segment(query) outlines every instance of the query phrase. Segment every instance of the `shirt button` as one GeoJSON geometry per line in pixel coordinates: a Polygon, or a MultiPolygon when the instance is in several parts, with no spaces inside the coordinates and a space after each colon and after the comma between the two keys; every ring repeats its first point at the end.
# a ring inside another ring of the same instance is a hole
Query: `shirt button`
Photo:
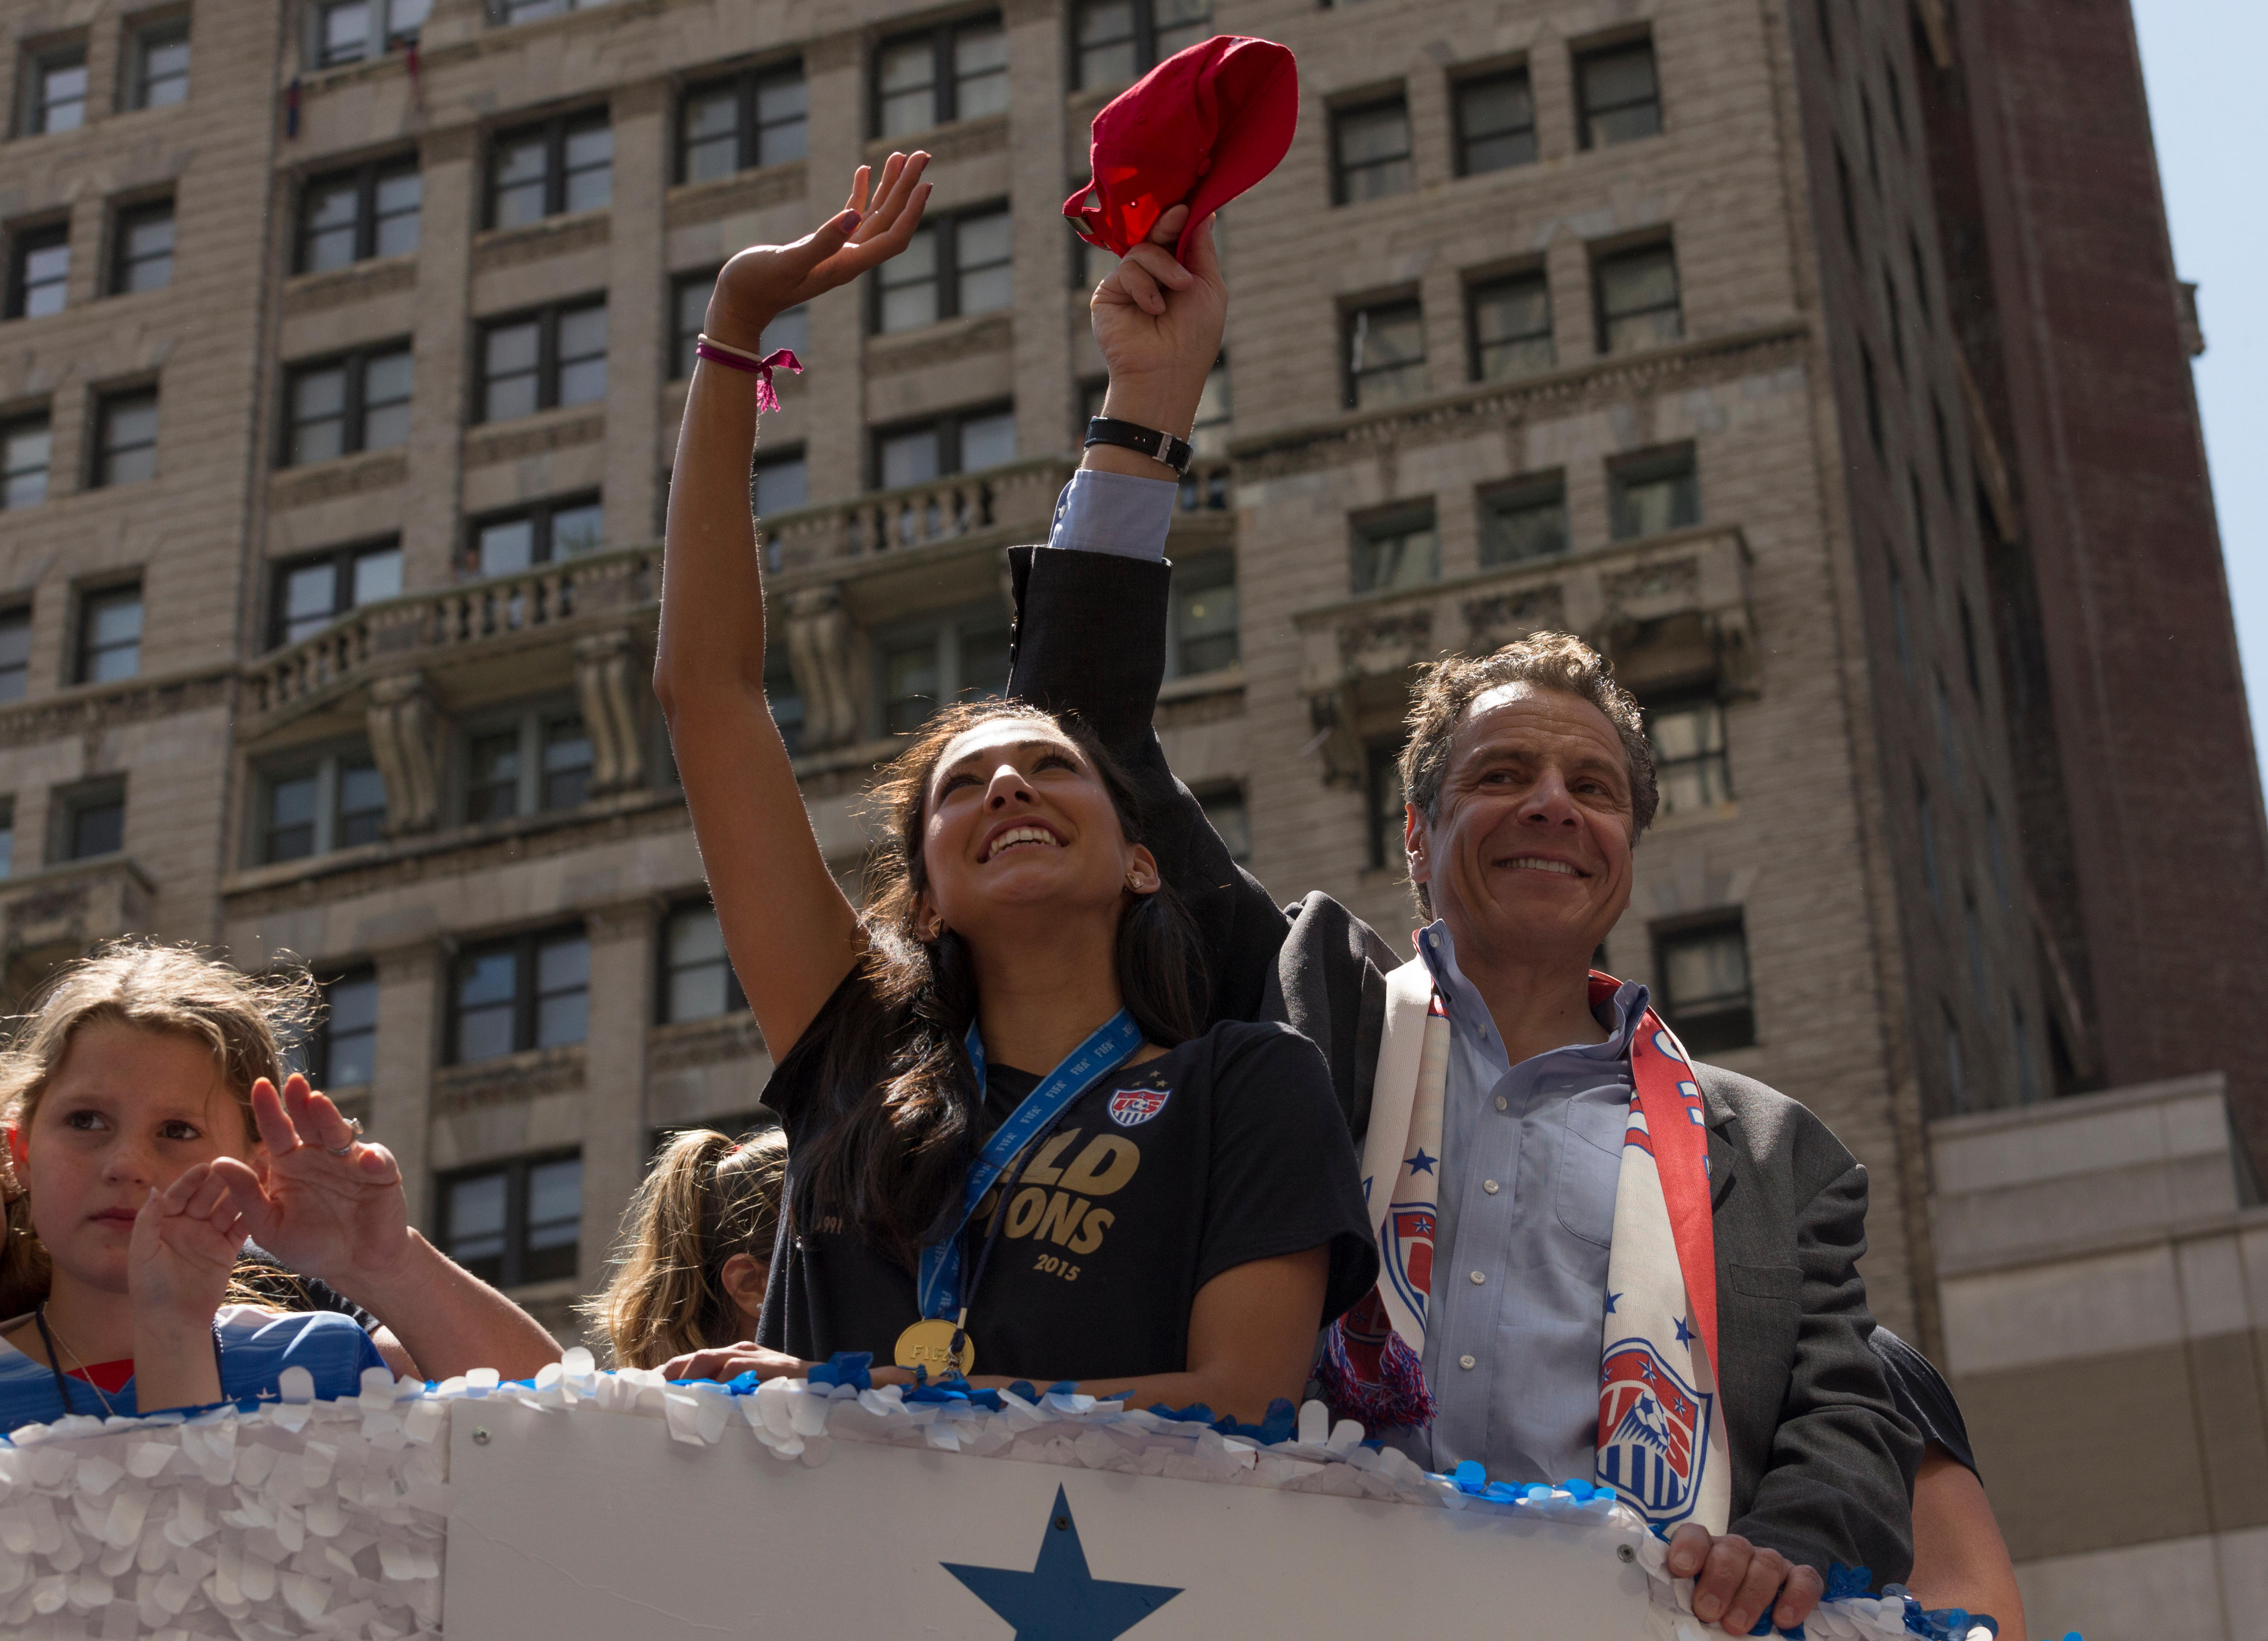
{"type": "Polygon", "coordinates": [[[1506,1098],[1502,1096],[1498,1096],[1494,1100],[1495,1107],[1499,1111],[1508,1110],[1508,1101],[1506,1098]]]}
{"type": "Polygon", "coordinates": [[[1476,1365],[1476,1359],[1473,1355],[1469,1354],[1460,1357],[1460,1365],[1462,1368],[1469,1371],[1476,1365]]]}
{"type": "Polygon", "coordinates": [[[1476,1269],[1469,1274],[1469,1281],[1476,1285],[1484,1284],[1486,1279],[1484,1273],[1476,1269]]]}
{"type": "Polygon", "coordinates": [[[1485,1193],[1491,1195],[1498,1194],[1500,1189],[1499,1183],[1492,1180],[1484,1181],[1484,1188],[1485,1193]]]}

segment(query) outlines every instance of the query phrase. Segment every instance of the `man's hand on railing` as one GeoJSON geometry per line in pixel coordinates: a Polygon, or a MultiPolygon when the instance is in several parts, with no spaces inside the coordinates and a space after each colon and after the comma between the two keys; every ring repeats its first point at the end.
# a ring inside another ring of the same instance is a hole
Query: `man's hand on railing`
{"type": "Polygon", "coordinates": [[[931,156],[918,150],[911,155],[891,153],[876,183],[868,166],[858,166],[843,211],[792,245],[747,247],[731,259],[718,276],[707,310],[703,331],[715,341],[747,352],[759,351],[763,331],[779,313],[844,283],[904,250],[919,224],[931,188],[920,180],[931,156]]]}

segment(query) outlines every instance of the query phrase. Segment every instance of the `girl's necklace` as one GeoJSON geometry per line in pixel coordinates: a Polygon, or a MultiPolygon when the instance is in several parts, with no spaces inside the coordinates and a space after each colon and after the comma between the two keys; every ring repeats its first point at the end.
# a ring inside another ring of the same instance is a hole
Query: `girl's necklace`
{"type": "Polygon", "coordinates": [[[46,1301],[42,1300],[35,1309],[35,1319],[48,1355],[58,1396],[66,1416],[71,1411],[66,1377],[59,1364],[58,1347],[72,1356],[76,1372],[94,1393],[102,1406],[106,1417],[115,1417],[114,1406],[100,1386],[94,1381],[83,1358],[52,1329],[46,1314],[46,1301]]]}

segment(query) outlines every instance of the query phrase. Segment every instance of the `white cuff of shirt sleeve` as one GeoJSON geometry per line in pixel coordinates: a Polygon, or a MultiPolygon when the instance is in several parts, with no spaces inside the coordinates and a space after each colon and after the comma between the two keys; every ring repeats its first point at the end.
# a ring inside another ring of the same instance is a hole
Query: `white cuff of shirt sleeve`
{"type": "Polygon", "coordinates": [[[1177,482],[1083,469],[1076,472],[1062,493],[1054,517],[1049,545],[1052,548],[1104,553],[1161,561],[1179,491],[1177,482]]]}

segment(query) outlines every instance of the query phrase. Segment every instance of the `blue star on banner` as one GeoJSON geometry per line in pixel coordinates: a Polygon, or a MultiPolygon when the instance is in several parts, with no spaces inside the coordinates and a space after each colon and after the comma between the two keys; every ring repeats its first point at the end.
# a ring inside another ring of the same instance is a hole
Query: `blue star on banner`
{"type": "Polygon", "coordinates": [[[1677,1343],[1683,1344],[1690,1343],[1694,1336],[1686,1321],[1680,1318],[1675,1324],[1677,1343]]]}
{"type": "Polygon", "coordinates": [[[1617,1300],[1622,1297],[1621,1293],[1610,1291],[1606,1297],[1605,1314],[1611,1314],[1615,1313],[1617,1300]]]}
{"type": "Polygon", "coordinates": [[[1031,1572],[950,1564],[939,1564],[1014,1629],[1015,1641],[1113,1641],[1182,1592],[1180,1588],[1094,1579],[1090,1572],[1064,1490],[1059,1486],[1035,1568],[1031,1572]]]}
{"type": "Polygon", "coordinates": [[[1406,1165],[1413,1174],[1422,1173],[1432,1174],[1438,1159],[1430,1156],[1421,1148],[1406,1165]]]}

